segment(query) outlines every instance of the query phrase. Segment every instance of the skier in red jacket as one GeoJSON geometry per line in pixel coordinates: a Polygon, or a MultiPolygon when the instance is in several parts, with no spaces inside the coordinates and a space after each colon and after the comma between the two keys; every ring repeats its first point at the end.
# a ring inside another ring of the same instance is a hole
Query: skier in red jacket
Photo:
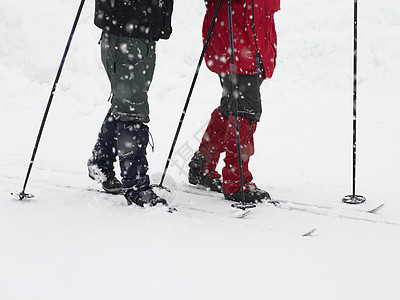
{"type": "MultiPolygon", "coordinates": [[[[253,177],[248,168],[249,159],[254,153],[254,133],[262,113],[260,87],[264,79],[272,77],[276,62],[277,42],[274,20],[274,13],[280,9],[280,0],[231,0],[236,78],[237,82],[235,89],[239,94],[237,103],[244,186],[244,202],[255,202],[270,198],[268,192],[260,189],[252,181],[253,177]]],[[[208,68],[213,72],[218,74],[222,88],[222,96],[219,107],[214,110],[197,152],[193,156],[189,165],[189,183],[197,185],[201,185],[217,192],[223,192],[226,199],[237,201],[241,201],[241,189],[235,127],[235,121],[232,92],[232,78],[231,69],[228,8],[226,0],[222,0],[215,25],[205,55],[205,60],[208,68]],[[221,176],[216,170],[221,152],[225,152],[225,165],[222,170],[222,182],[221,176]]],[[[206,0],[206,13],[203,24],[203,40],[206,37],[216,8],[218,0],[206,0]]]]}

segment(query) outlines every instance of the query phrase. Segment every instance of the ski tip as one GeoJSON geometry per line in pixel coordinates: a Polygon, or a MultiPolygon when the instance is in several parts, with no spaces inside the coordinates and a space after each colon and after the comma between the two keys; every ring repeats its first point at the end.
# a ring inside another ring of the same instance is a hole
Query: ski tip
{"type": "Polygon", "coordinates": [[[245,218],[250,214],[251,210],[244,210],[246,211],[239,213],[241,214],[235,217],[239,219],[243,219],[245,218]]]}
{"type": "Polygon", "coordinates": [[[302,237],[306,237],[311,236],[316,232],[317,228],[315,228],[302,235],[302,237]]]}
{"type": "Polygon", "coordinates": [[[372,209],[367,211],[367,213],[369,213],[373,214],[377,212],[382,209],[385,205],[383,202],[382,204],[381,204],[378,206],[372,209]]]}

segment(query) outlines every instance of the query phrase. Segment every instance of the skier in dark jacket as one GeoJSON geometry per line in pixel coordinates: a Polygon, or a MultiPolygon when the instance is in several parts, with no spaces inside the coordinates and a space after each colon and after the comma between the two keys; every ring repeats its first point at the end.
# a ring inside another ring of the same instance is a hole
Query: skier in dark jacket
{"type": "Polygon", "coordinates": [[[149,122],[148,90],[152,79],[155,66],[155,53],[156,41],[160,39],[168,39],[172,31],[171,24],[171,18],[173,6],[173,0],[95,0],[95,25],[102,29],[101,42],[101,59],[111,84],[111,107],[103,122],[95,145],[88,163],[89,177],[99,182],[106,191],[112,193],[119,193],[123,191],[129,205],[133,203],[143,206],[147,204],[153,206],[158,203],[167,204],[165,200],[157,195],[151,188],[149,178],[147,174],[148,164],[146,157],[146,150],[149,140],[149,128],[145,124],[149,122]],[[120,166],[122,183],[116,178],[113,165],[118,155],[120,166]]]}
{"type": "MultiPolygon", "coordinates": [[[[250,156],[254,154],[254,133],[262,113],[260,87],[264,79],[272,77],[276,62],[277,40],[274,21],[274,13],[280,9],[280,0],[232,0],[233,35],[234,41],[235,66],[237,83],[236,90],[239,94],[238,101],[238,116],[244,186],[245,202],[255,202],[270,198],[268,192],[260,189],[252,181],[253,177],[248,167],[250,156]]],[[[220,106],[214,110],[197,152],[194,155],[189,165],[189,180],[191,184],[201,185],[218,192],[223,192],[226,199],[237,201],[241,201],[241,189],[235,126],[235,122],[232,91],[232,78],[231,69],[228,9],[226,0],[222,0],[215,25],[205,56],[207,67],[213,72],[218,74],[223,91],[220,106]],[[222,182],[221,176],[216,170],[221,152],[225,152],[225,165],[222,171],[222,182]]],[[[203,38],[206,38],[217,4],[218,0],[206,0],[207,9],[203,24],[203,38]]]]}

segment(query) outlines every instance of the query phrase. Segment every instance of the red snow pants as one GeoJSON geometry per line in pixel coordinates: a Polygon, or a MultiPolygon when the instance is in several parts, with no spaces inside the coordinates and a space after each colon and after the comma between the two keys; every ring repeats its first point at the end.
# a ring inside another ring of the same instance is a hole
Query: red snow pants
{"type": "MultiPolygon", "coordinates": [[[[236,192],[240,189],[240,174],[239,167],[235,125],[235,116],[231,115],[228,120],[228,124],[224,139],[225,153],[226,155],[224,160],[225,164],[224,168],[222,169],[223,183],[223,190],[229,194],[236,192]]],[[[240,144],[243,177],[245,186],[245,191],[248,187],[245,185],[251,182],[253,178],[251,173],[248,168],[249,159],[254,153],[254,140],[253,135],[257,126],[257,122],[238,115],[239,126],[240,144]]]]}
{"type": "MultiPolygon", "coordinates": [[[[206,161],[206,165],[203,169],[203,174],[210,177],[221,177],[215,170],[222,152],[225,152],[225,165],[222,170],[223,184],[223,190],[229,194],[236,192],[240,189],[240,176],[236,138],[235,119],[235,115],[226,116],[220,113],[219,107],[212,112],[210,120],[199,147],[199,153],[205,157],[206,161]]],[[[251,182],[253,178],[251,173],[248,168],[249,160],[250,156],[254,154],[254,140],[253,136],[258,122],[238,115],[242,163],[242,168],[245,185],[251,182]]]]}
{"type": "Polygon", "coordinates": [[[214,110],[212,114],[206,130],[202,138],[199,148],[199,153],[205,157],[206,161],[206,165],[203,169],[203,175],[210,177],[221,177],[216,170],[215,170],[219,160],[221,153],[225,151],[224,146],[224,139],[228,122],[228,117],[220,113],[219,107],[214,110]]]}

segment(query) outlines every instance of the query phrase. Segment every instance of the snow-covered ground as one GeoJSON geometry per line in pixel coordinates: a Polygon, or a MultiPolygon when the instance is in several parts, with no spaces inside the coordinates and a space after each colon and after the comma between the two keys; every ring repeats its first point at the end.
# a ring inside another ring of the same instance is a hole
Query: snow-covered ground
{"type": "MultiPolygon", "coordinates": [[[[282,209],[262,205],[243,218],[218,196],[197,195],[185,193],[187,164],[211,112],[218,104],[221,93],[217,76],[202,67],[168,174],[166,185],[174,188],[171,194],[164,194],[180,211],[169,215],[163,208],[143,209],[126,205],[123,196],[112,196],[87,190],[98,187],[87,176],[86,163],[108,105],[109,84],[99,58],[98,40],[100,32],[93,24],[94,0],[86,3],[57,89],[27,189],[35,198],[30,201],[15,201],[9,193],[21,191],[29,161],[54,78],[79,4],[60,0],[1,1],[0,10],[0,299],[400,299],[398,276],[400,269],[400,204],[398,192],[400,177],[400,123],[398,118],[400,86],[400,3],[394,0],[384,2],[366,0],[359,3],[359,55],[357,192],[367,197],[367,202],[355,207],[341,203],[341,198],[352,191],[352,93],[353,1],[282,1],[282,10],[276,16],[278,36],[278,64],[274,77],[262,85],[264,115],[255,135],[256,151],[250,166],[257,184],[270,192],[273,198],[306,204],[282,203],[282,209]],[[382,203],[387,204],[380,212],[373,215],[358,211],[372,208],[382,203]],[[314,228],[318,230],[309,238],[301,235],[314,228]]],[[[170,148],[201,50],[201,26],[204,9],[203,1],[176,0],[173,22],[174,32],[170,40],[158,42],[156,71],[150,94],[151,114],[150,128],[155,142],[155,153],[149,149],[150,175],[157,184],[170,148]]]]}

